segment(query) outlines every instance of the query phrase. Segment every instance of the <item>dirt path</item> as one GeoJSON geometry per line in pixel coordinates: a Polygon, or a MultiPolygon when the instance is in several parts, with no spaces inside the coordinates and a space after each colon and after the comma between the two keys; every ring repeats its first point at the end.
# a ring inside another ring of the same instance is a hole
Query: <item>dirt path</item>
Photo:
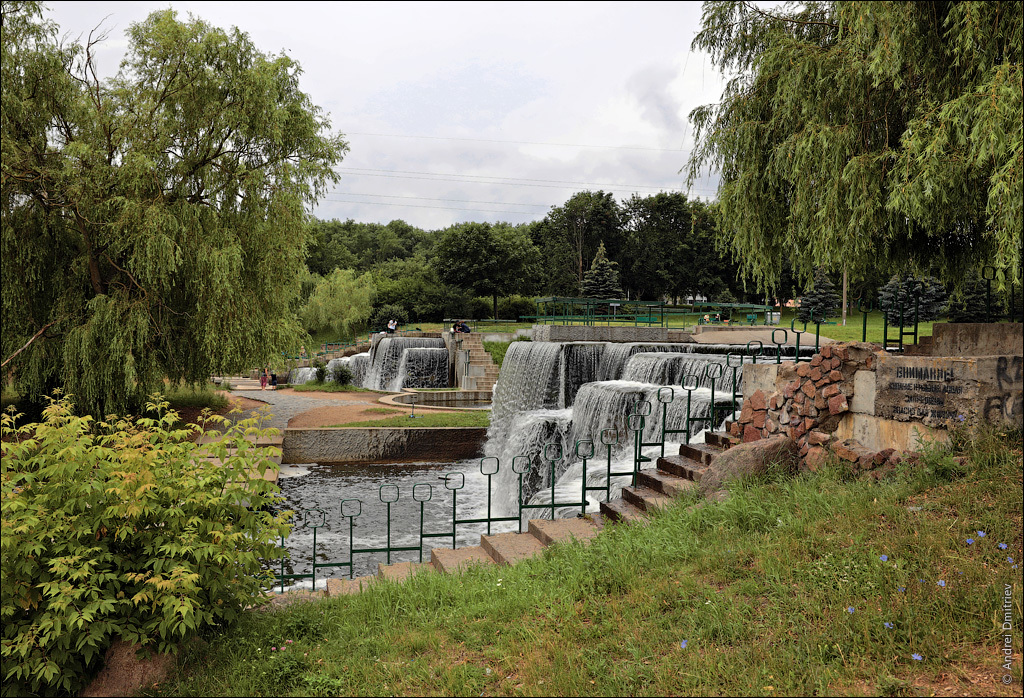
{"type": "MultiPolygon", "coordinates": [[[[291,415],[287,421],[287,428],[307,428],[324,427],[357,421],[380,419],[409,413],[411,408],[400,405],[385,405],[380,403],[381,394],[372,392],[341,392],[295,391],[289,388],[274,391],[254,393],[253,397],[266,397],[266,402],[241,397],[236,393],[231,395],[231,400],[241,400],[251,404],[242,406],[243,409],[254,409],[268,405],[271,412],[291,415]],[[306,402],[310,403],[308,409],[302,409],[306,402]]],[[[441,409],[432,411],[458,411],[441,409]]]]}

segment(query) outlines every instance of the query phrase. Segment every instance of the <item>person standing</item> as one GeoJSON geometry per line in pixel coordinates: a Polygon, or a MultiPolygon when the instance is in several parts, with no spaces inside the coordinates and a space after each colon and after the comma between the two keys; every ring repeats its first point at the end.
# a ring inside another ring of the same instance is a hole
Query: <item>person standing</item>
{"type": "Polygon", "coordinates": [[[269,374],[269,368],[264,368],[260,370],[260,380],[261,390],[266,390],[269,374]]]}
{"type": "Polygon", "coordinates": [[[387,329],[387,333],[392,334],[396,332],[398,324],[396,319],[392,319],[388,321],[387,329]]]}

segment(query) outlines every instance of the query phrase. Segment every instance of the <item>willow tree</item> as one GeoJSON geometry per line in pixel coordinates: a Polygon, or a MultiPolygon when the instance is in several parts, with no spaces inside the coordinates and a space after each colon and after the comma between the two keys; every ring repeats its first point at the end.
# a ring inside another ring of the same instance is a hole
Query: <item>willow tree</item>
{"type": "Polygon", "coordinates": [[[30,397],[59,386],[76,395],[77,404],[96,413],[135,408],[162,379],[193,382],[260,362],[300,329],[288,305],[299,289],[307,228],[306,208],[336,179],[333,169],[348,148],[322,113],[299,88],[299,66],[286,56],[261,53],[240,30],[223,31],[194,18],[182,23],[172,10],[161,11],[130,27],[127,55],[113,79],[99,79],[93,60],[95,42],[60,44],[56,26],[44,20],[36,3],[4,2],[2,33],[2,344],[5,367],[30,397]]]}
{"type": "Polygon", "coordinates": [[[692,46],[709,52],[718,66],[732,75],[719,102],[691,112],[698,143],[688,165],[691,179],[708,166],[721,174],[716,211],[719,224],[746,276],[764,287],[773,287],[788,260],[805,281],[818,269],[930,270],[954,280],[984,264],[996,265],[1002,283],[1021,280],[1022,165],[1022,2],[813,2],[765,11],[745,1],[704,3],[703,26],[692,46]]]}

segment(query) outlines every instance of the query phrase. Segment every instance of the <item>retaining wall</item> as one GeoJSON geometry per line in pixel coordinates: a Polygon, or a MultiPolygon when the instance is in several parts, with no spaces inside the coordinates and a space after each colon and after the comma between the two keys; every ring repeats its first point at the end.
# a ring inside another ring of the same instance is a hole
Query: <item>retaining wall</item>
{"type": "Polygon", "coordinates": [[[373,462],[386,460],[396,462],[449,462],[482,456],[487,428],[425,428],[407,427],[403,428],[313,428],[307,429],[289,428],[284,430],[283,449],[283,463],[338,462],[373,462]]]}
{"type": "Polygon", "coordinates": [[[533,341],[552,342],[599,341],[610,342],[688,342],[693,341],[691,334],[683,330],[659,327],[609,326],[584,326],[534,325],[532,332],[533,341]]]}

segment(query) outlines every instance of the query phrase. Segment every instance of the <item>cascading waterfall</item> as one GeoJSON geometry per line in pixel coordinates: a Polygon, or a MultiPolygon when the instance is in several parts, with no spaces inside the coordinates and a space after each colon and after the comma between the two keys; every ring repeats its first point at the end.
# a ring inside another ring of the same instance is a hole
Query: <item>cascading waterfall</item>
{"type": "Polygon", "coordinates": [[[448,351],[444,348],[408,348],[402,351],[397,374],[388,384],[387,390],[397,392],[405,388],[443,388],[448,386],[448,351]]]}
{"type": "Polygon", "coordinates": [[[288,383],[292,385],[298,385],[314,381],[315,379],[315,367],[299,367],[291,370],[288,375],[288,383]]]}
{"type": "MultiPolygon", "coordinates": [[[[407,337],[385,337],[375,346],[371,356],[371,363],[363,383],[363,387],[376,390],[401,390],[401,384],[396,388],[390,387],[398,376],[403,355],[407,351],[411,349],[427,348],[440,349],[444,347],[443,339],[437,338],[407,337]]],[[[445,352],[445,360],[447,363],[447,352],[445,352]]]]}
{"type": "MultiPolygon", "coordinates": [[[[724,416],[732,399],[733,368],[726,365],[725,350],[719,354],[685,351],[695,345],[649,344],[622,345],[593,343],[520,343],[523,347],[513,355],[511,347],[495,392],[493,416],[485,454],[498,457],[503,465],[498,479],[499,507],[508,512],[515,509],[520,477],[511,469],[514,456],[527,455],[532,466],[529,474],[523,477],[523,494],[533,503],[550,502],[552,469],[542,453],[546,444],[559,444],[563,455],[554,468],[556,501],[581,501],[582,467],[574,452],[577,441],[592,440],[596,453],[588,468],[588,485],[604,484],[606,469],[595,464],[606,463],[606,448],[601,441],[602,430],[611,429],[619,438],[612,450],[613,470],[631,469],[635,433],[627,429],[627,419],[638,399],[652,403],[651,414],[645,418],[642,442],[660,441],[663,413],[658,390],[665,399],[664,385],[673,385],[673,399],[664,409],[665,428],[678,430],[686,427],[687,396],[680,386],[684,375],[695,374],[697,387],[690,393],[691,441],[703,440],[698,431],[708,426],[712,415],[711,379],[705,373],[704,366],[714,363],[722,365],[722,375],[715,380],[715,398],[719,416],[724,416]],[[612,375],[619,373],[623,378],[577,382],[591,375],[612,375]],[[554,410],[567,393],[575,396],[570,408],[554,410]],[[577,369],[570,364],[580,356],[584,365],[577,369]]],[[[613,478],[612,495],[627,483],[625,478],[613,478]]],[[[736,366],[736,381],[738,390],[743,368],[736,366]]],[[[528,513],[532,517],[547,515],[542,508],[528,513]]],[[[737,346],[719,347],[739,354],[737,346]]],[[[669,436],[668,442],[682,441],[681,436],[669,436]]]]}

